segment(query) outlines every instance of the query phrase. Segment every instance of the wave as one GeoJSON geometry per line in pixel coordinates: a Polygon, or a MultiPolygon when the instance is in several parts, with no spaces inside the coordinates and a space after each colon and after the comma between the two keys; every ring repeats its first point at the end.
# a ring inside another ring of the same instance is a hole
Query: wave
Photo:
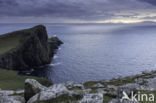
{"type": "Polygon", "coordinates": [[[51,66],[55,66],[63,64],[60,62],[56,63],[53,63],[49,65],[51,66]]]}
{"type": "Polygon", "coordinates": [[[54,55],[53,59],[57,59],[59,57],[56,55],[54,55]]]}
{"type": "Polygon", "coordinates": [[[58,50],[61,50],[61,47],[59,47],[58,50]]]}

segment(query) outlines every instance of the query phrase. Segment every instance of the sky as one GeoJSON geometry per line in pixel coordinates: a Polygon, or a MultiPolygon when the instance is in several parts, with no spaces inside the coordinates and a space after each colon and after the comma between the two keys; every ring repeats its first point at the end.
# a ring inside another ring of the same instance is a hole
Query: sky
{"type": "Polygon", "coordinates": [[[148,21],[156,22],[156,0],[0,0],[0,23],[134,23],[148,21]]]}

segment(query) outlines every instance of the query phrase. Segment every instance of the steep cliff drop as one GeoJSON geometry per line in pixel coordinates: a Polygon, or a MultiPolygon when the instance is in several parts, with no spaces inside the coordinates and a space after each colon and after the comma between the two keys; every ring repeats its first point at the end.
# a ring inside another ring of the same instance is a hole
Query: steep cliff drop
{"type": "Polygon", "coordinates": [[[42,25],[39,25],[32,28],[13,32],[5,34],[0,36],[0,68],[18,70],[27,70],[31,68],[35,68],[42,65],[49,64],[55,52],[55,51],[58,47],[58,46],[62,44],[62,40],[61,42],[57,37],[53,37],[49,39],[47,34],[46,27],[42,25]]]}

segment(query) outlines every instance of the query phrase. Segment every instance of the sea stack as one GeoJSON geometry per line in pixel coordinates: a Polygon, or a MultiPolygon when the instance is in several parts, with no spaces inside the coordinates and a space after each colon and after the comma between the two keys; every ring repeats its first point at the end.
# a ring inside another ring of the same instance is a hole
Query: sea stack
{"type": "Polygon", "coordinates": [[[60,44],[62,44],[62,40],[61,42],[57,37],[53,37],[49,39],[47,34],[46,27],[42,25],[39,25],[32,28],[13,32],[1,35],[0,38],[0,68],[18,70],[26,70],[47,64],[49,64],[51,61],[56,49],[57,49],[60,44]]]}

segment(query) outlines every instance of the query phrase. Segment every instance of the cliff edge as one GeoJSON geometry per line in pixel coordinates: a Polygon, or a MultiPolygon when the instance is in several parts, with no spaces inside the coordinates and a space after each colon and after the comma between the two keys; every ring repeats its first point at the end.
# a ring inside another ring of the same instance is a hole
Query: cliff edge
{"type": "Polygon", "coordinates": [[[56,37],[52,37],[51,40],[52,38],[54,42],[51,41],[49,42],[47,33],[46,28],[46,27],[42,25],[39,25],[32,28],[13,32],[1,35],[0,38],[0,67],[5,69],[24,70],[35,68],[42,65],[49,64],[51,61],[52,56],[54,55],[55,51],[62,42],[56,37]]]}

